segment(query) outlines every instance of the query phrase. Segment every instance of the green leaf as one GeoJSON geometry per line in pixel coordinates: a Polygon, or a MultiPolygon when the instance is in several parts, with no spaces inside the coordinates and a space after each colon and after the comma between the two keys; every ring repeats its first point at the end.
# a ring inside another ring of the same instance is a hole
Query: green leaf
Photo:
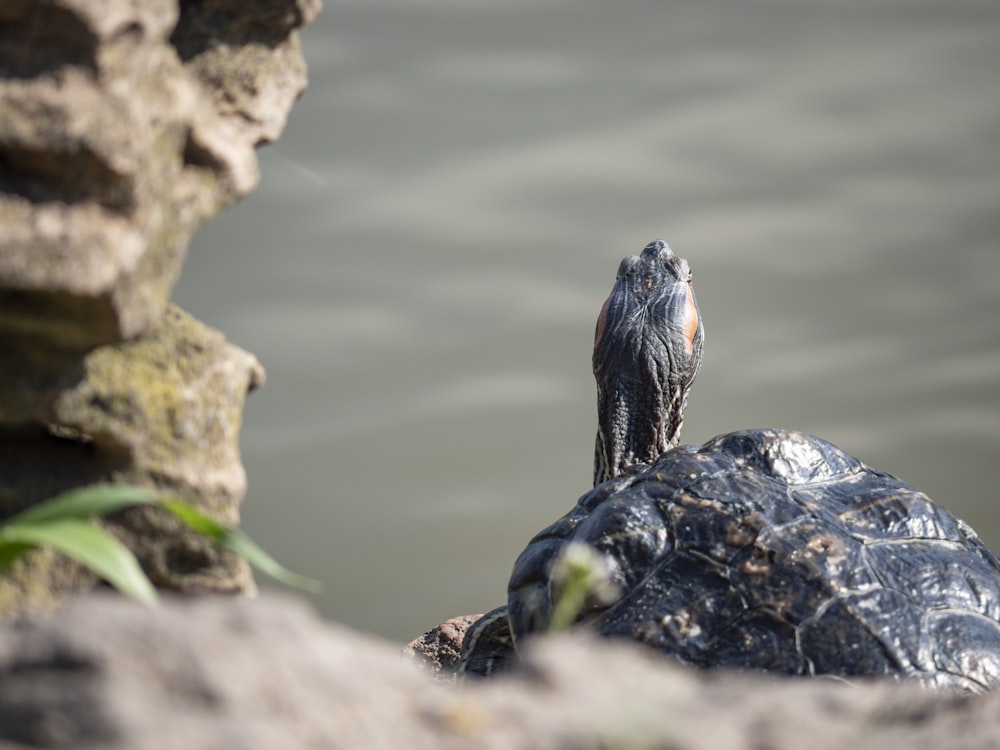
{"type": "Polygon", "coordinates": [[[158,503],[193,530],[243,558],[258,571],[292,587],[309,592],[318,592],[322,587],[318,581],[297,574],[283,567],[240,530],[227,527],[181,500],[159,500],[146,489],[124,485],[102,484],[64,493],[9,518],[0,528],[0,573],[4,572],[20,555],[35,546],[51,545],[85,565],[127,595],[148,603],[156,601],[155,592],[130,551],[109,534],[85,521],[95,516],[102,516],[136,504],[158,503]]]}
{"type": "Polygon", "coordinates": [[[177,500],[162,500],[161,505],[175,516],[194,530],[244,559],[258,571],[278,581],[297,589],[312,593],[318,593],[323,586],[320,582],[293,572],[282,566],[260,547],[247,535],[239,529],[227,527],[202,513],[187,503],[177,500]]]}
{"type": "Polygon", "coordinates": [[[86,521],[70,518],[42,523],[27,523],[23,521],[0,528],[0,540],[9,544],[39,546],[51,546],[89,568],[126,595],[140,602],[151,605],[157,603],[156,591],[141,569],[133,554],[117,539],[102,529],[86,521]]]}
{"type": "Polygon", "coordinates": [[[84,519],[108,514],[138,503],[152,503],[157,499],[148,491],[142,488],[124,485],[100,484],[64,493],[29,508],[9,518],[6,523],[7,526],[25,523],[35,524],[58,520],[75,519],[84,519]]]}
{"type": "Polygon", "coordinates": [[[172,514],[195,531],[209,539],[221,543],[228,531],[227,527],[201,512],[188,503],[180,500],[166,499],[159,501],[161,505],[172,514]]]}
{"type": "Polygon", "coordinates": [[[239,529],[229,529],[226,537],[220,544],[242,557],[256,569],[276,580],[294,588],[311,593],[319,593],[322,589],[322,582],[290,571],[279,563],[260,547],[247,535],[239,529]]]}

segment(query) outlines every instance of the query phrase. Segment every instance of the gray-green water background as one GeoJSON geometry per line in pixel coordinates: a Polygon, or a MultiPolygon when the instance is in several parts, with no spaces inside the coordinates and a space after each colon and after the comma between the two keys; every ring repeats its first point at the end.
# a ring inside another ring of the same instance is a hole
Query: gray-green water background
{"type": "Polygon", "coordinates": [[[261,151],[263,186],[197,236],[174,299],[262,359],[270,380],[248,403],[242,441],[250,488],[243,515],[246,529],[283,562],[326,583],[317,605],[326,616],[397,639],[407,639],[449,616],[483,611],[503,601],[511,563],[532,534],[568,510],[590,483],[595,409],[589,359],[594,321],[621,258],[660,236],[691,262],[707,332],[705,363],[689,403],[685,443],[737,428],[779,426],[813,432],[918,486],[969,521],[995,550],[1000,547],[1000,5],[994,0],[671,1],[515,0],[347,0],[333,3],[302,37],[312,80],[281,141],[261,151]]]}

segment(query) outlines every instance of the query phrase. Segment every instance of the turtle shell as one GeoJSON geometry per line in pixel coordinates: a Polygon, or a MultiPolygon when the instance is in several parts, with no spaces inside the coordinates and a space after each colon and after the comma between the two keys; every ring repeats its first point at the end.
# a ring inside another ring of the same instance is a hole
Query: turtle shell
{"type": "Polygon", "coordinates": [[[933,686],[982,690],[1000,684],[1000,564],[970,527],[911,486],[886,473],[876,471],[822,439],[789,431],[753,430],[722,435],[700,446],[681,446],[662,455],[655,463],[604,483],[582,497],[571,512],[537,535],[518,558],[509,584],[508,617],[515,641],[548,628],[559,586],[552,576],[553,563],[573,541],[597,550],[618,593],[615,599],[586,602],[576,618],[605,635],[627,637],[658,649],[684,663],[701,667],[731,667],[800,675],[890,675],[916,679],[933,686]]]}

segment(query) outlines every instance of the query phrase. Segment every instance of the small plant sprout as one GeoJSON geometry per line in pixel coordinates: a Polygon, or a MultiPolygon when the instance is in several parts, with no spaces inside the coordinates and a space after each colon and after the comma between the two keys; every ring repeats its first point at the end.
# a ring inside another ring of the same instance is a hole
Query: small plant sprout
{"type": "Polygon", "coordinates": [[[593,607],[610,605],[620,597],[619,587],[611,580],[610,570],[604,556],[591,546],[583,543],[574,542],[566,545],[560,554],[552,563],[551,582],[554,604],[548,630],[554,632],[566,630],[575,622],[582,611],[593,607]]]}

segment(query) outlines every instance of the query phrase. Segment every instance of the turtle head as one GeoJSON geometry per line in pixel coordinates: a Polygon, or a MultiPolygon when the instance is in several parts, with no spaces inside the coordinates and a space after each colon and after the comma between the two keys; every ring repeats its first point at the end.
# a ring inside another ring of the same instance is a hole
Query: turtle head
{"type": "Polygon", "coordinates": [[[688,390],[699,368],[703,352],[703,328],[693,289],[689,265],[659,239],[646,246],[640,255],[622,259],[613,288],[602,309],[596,325],[593,365],[598,397],[598,428],[595,457],[595,485],[620,474],[630,465],[651,463],[661,454],[677,444],[688,390]]]}

